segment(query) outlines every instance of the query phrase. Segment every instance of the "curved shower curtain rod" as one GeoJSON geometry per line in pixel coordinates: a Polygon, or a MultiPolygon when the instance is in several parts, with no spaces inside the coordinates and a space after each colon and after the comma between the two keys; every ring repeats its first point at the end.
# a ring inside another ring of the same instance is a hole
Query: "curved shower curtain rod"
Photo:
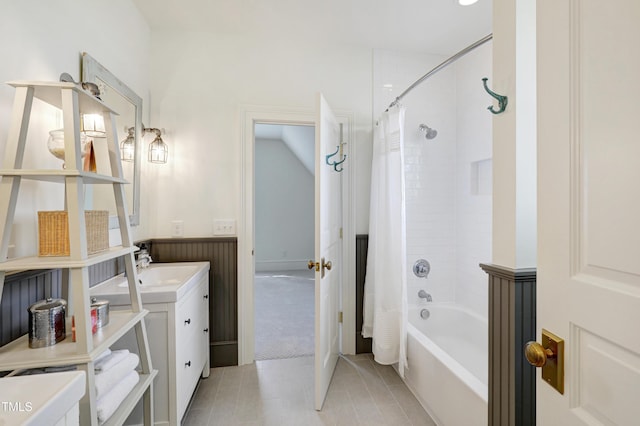
{"type": "Polygon", "coordinates": [[[490,34],[470,45],[444,61],[421,77],[398,96],[389,106],[387,110],[398,104],[401,99],[418,85],[442,69],[478,47],[489,41],[493,38],[493,34],[490,34]]]}

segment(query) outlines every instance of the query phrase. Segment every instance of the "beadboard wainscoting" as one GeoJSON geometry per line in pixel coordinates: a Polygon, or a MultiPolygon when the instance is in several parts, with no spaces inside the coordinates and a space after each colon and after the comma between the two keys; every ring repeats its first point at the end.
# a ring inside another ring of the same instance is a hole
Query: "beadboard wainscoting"
{"type": "MultiPolygon", "coordinates": [[[[214,238],[152,239],[137,244],[145,243],[149,249],[154,262],[162,262],[210,261],[211,266],[209,280],[210,284],[209,295],[210,341],[210,361],[212,367],[237,365],[237,239],[234,237],[214,238]]],[[[6,276],[0,311],[0,347],[27,333],[29,328],[27,308],[36,301],[51,297],[55,298],[62,297],[62,289],[63,273],[58,269],[19,272],[6,276]]],[[[124,272],[124,263],[122,259],[117,258],[89,267],[89,274],[91,286],[124,272]]]]}
{"type": "Polygon", "coordinates": [[[495,265],[480,264],[481,268],[489,275],[489,405],[489,426],[535,426],[536,411],[535,402],[535,368],[526,361],[524,354],[524,344],[536,338],[536,268],[513,269],[495,265]]]}
{"type": "Polygon", "coordinates": [[[162,262],[210,261],[210,269],[209,286],[210,356],[211,367],[238,365],[238,344],[237,291],[238,287],[237,272],[237,237],[211,237],[209,238],[184,238],[152,239],[149,244],[151,256],[154,262],[162,262]]]}
{"type": "Polygon", "coordinates": [[[5,280],[2,301],[0,305],[0,347],[16,339],[29,332],[29,324],[28,307],[35,302],[48,298],[59,298],[61,294],[61,272],[57,269],[25,271],[6,275],[5,280]]]}
{"type": "MultiPolygon", "coordinates": [[[[6,276],[0,309],[0,347],[27,333],[29,329],[28,314],[27,308],[35,302],[48,298],[64,298],[64,293],[62,285],[64,275],[60,269],[43,269],[17,272],[6,276]]],[[[88,268],[90,287],[112,277],[124,271],[124,263],[121,257],[93,265],[88,268]]]]}

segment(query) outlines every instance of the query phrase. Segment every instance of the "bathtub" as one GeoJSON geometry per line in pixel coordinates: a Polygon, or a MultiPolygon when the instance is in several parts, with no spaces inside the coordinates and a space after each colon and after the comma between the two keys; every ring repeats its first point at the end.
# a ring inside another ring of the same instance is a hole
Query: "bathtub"
{"type": "Polygon", "coordinates": [[[487,400],[488,396],[488,328],[486,320],[458,305],[450,304],[431,303],[410,308],[407,341],[407,353],[408,367],[405,371],[405,383],[438,425],[449,426],[457,426],[486,425],[488,420],[487,400]],[[427,308],[431,314],[428,319],[421,319],[420,310],[427,308]]]}

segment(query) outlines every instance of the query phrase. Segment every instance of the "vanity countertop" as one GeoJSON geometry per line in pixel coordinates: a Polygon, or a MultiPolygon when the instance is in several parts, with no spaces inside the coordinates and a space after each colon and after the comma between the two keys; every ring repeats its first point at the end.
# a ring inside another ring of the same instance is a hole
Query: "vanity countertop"
{"type": "Polygon", "coordinates": [[[19,425],[36,425],[53,424],[62,418],[85,395],[85,372],[81,371],[64,372],[0,378],[0,426],[19,425]]]}
{"type": "MultiPolygon", "coordinates": [[[[208,274],[210,267],[210,262],[176,262],[174,263],[153,263],[138,274],[140,284],[139,289],[143,303],[173,303],[177,301],[200,281],[203,275],[208,274]]],[[[128,284],[127,278],[122,274],[98,284],[90,289],[91,296],[99,298],[102,296],[108,299],[112,305],[125,305],[130,303],[128,284]]]]}

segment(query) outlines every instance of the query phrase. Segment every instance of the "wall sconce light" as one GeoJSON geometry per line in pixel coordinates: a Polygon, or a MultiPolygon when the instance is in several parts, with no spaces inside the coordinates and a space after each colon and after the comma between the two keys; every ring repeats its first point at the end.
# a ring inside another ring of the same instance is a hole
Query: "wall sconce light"
{"type": "Polygon", "coordinates": [[[121,150],[121,157],[122,161],[134,162],[135,146],[134,127],[129,127],[131,128],[125,129],[128,131],[128,135],[126,139],[122,141],[120,146],[121,150]]]}
{"type": "Polygon", "coordinates": [[[154,140],[150,143],[149,148],[148,161],[152,163],[167,163],[168,153],[168,146],[164,142],[161,137],[162,131],[156,128],[144,128],[142,132],[147,133],[154,132],[156,136],[154,140]]]}

